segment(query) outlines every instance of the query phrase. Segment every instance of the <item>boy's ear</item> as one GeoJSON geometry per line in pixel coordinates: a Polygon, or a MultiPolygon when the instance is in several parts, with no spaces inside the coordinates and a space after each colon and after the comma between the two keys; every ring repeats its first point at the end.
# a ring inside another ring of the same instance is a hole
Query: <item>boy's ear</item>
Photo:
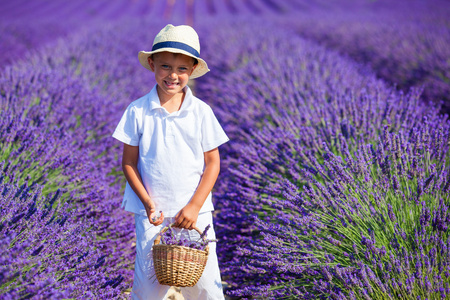
{"type": "Polygon", "coordinates": [[[149,56],[148,59],[147,58],[150,67],[153,72],[155,71],[155,68],[153,58],[152,60],[151,56],[149,56]]]}
{"type": "Polygon", "coordinates": [[[191,76],[193,72],[198,65],[199,64],[195,64],[191,70],[190,74],[188,75],[191,76]]]}

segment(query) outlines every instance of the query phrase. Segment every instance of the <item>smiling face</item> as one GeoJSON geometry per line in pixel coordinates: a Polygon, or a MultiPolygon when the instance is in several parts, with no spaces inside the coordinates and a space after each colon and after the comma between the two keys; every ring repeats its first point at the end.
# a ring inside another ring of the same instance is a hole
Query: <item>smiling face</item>
{"type": "Polygon", "coordinates": [[[187,85],[190,76],[196,67],[193,58],[182,54],[178,54],[167,52],[159,52],[161,53],[156,53],[151,57],[148,58],[149,65],[155,74],[155,78],[159,89],[160,98],[170,99],[175,95],[182,92],[183,88],[187,85]]]}

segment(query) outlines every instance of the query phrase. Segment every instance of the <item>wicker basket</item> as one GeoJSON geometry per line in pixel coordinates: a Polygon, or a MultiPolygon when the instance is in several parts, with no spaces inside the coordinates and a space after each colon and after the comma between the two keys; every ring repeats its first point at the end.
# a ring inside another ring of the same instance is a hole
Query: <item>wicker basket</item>
{"type": "MultiPolygon", "coordinates": [[[[209,251],[209,246],[206,247],[205,251],[177,245],[172,245],[160,244],[161,234],[168,230],[171,225],[162,229],[155,241],[152,250],[153,254],[154,268],[157,280],[162,285],[166,285],[180,287],[190,287],[195,285],[200,278],[206,265],[209,251]]],[[[200,234],[202,233],[198,228],[193,228],[200,234]]]]}

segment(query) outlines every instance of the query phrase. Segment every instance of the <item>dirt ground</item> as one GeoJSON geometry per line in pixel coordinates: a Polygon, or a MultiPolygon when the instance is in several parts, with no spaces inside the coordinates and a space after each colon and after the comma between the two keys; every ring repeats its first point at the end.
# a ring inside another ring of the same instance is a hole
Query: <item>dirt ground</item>
{"type": "MultiPolygon", "coordinates": [[[[181,291],[179,287],[172,287],[169,289],[168,296],[167,300],[184,300],[186,299],[182,296],[181,291]]],[[[124,293],[127,295],[129,295],[131,291],[131,288],[124,293]]],[[[231,299],[226,296],[225,295],[225,299],[227,300],[231,299]]]]}
{"type": "MultiPolygon", "coordinates": [[[[171,300],[185,300],[185,299],[182,295],[179,287],[171,287],[169,290],[168,299],[171,300]]],[[[226,296],[225,295],[225,299],[227,300],[231,299],[226,296]]]]}
{"type": "Polygon", "coordinates": [[[182,295],[179,287],[171,287],[169,290],[168,299],[171,300],[183,300],[185,299],[182,295]]]}

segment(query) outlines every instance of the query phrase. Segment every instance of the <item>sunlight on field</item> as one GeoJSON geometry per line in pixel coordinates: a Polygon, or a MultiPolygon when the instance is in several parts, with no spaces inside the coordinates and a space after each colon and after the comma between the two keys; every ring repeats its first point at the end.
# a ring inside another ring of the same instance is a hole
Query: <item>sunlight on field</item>
{"type": "MultiPolygon", "coordinates": [[[[136,249],[134,217],[120,207],[126,182],[121,167],[122,145],[110,137],[128,104],[148,93],[155,83],[154,75],[139,64],[138,51],[150,49],[155,36],[167,23],[192,25],[200,36],[201,56],[212,70],[203,77],[188,81],[195,95],[209,105],[231,140],[220,147],[221,172],[213,190],[215,232],[218,238],[217,250],[226,299],[448,299],[450,294],[450,120],[450,7],[445,0],[358,1],[354,0],[123,0],[115,1],[9,0],[0,2],[0,210],[0,299],[128,299],[131,290],[136,249]]],[[[170,299],[183,299],[178,290],[172,287],[170,299]]]]}

